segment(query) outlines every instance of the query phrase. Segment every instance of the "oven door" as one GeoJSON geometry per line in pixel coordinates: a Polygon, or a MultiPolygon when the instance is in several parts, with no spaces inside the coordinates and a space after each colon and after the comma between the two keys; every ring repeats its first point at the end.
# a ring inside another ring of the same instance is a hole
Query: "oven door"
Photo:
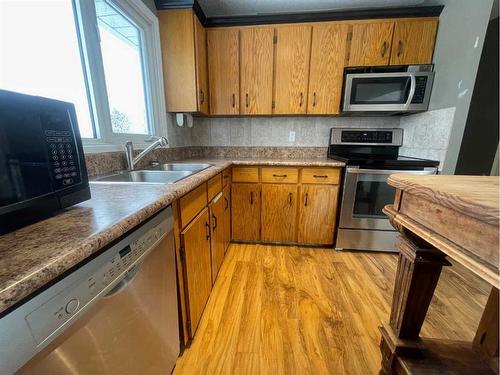
{"type": "Polygon", "coordinates": [[[379,230],[394,230],[387,217],[382,211],[385,205],[393,203],[395,195],[395,188],[387,184],[387,179],[389,175],[397,173],[425,175],[436,174],[437,168],[425,168],[421,170],[392,170],[362,169],[358,167],[348,167],[346,171],[342,202],[340,220],[340,228],[358,229],[379,230]]]}
{"type": "Polygon", "coordinates": [[[344,112],[385,111],[407,111],[414,110],[412,103],[416,90],[417,84],[415,72],[398,72],[394,73],[362,73],[346,74],[343,110],[344,112]]]}

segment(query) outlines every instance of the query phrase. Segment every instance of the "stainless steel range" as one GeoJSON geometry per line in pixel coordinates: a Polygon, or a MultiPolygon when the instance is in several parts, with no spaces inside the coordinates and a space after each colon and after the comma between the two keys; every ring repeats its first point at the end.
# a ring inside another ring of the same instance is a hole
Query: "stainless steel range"
{"type": "Polygon", "coordinates": [[[403,129],[368,129],[332,128],[330,134],[329,157],[344,161],[347,165],[344,176],[339,225],[336,243],[336,249],[341,250],[397,251],[395,245],[397,234],[382,210],[384,206],[393,202],[396,189],[388,185],[386,181],[389,175],[397,173],[429,175],[437,173],[438,161],[429,160],[403,156],[399,156],[399,148],[402,144],[403,134],[403,129]]]}

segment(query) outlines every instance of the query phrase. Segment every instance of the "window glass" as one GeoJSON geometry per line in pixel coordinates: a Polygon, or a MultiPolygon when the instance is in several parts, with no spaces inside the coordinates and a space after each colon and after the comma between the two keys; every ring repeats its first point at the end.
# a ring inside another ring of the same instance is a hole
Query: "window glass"
{"type": "Polygon", "coordinates": [[[0,88],[27,94],[36,95],[70,102],[75,105],[81,136],[85,138],[94,138],[95,134],[88,97],[83,65],[80,53],[72,0],[44,1],[33,1],[1,0],[0,5],[0,88]]]}
{"type": "Polygon", "coordinates": [[[113,133],[144,134],[150,134],[145,93],[141,35],[141,29],[115,8],[111,2],[102,0],[95,0],[97,17],[101,43],[101,47],[112,128],[113,133]]]}

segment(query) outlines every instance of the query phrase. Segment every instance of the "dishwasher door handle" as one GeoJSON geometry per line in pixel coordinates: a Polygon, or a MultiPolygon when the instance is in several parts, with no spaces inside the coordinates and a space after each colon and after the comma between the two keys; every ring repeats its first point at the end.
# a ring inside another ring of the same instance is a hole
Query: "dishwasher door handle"
{"type": "Polygon", "coordinates": [[[127,287],[132,281],[135,277],[139,270],[142,264],[143,263],[138,263],[128,270],[122,278],[107,294],[102,297],[105,298],[109,298],[119,293],[127,287]]]}

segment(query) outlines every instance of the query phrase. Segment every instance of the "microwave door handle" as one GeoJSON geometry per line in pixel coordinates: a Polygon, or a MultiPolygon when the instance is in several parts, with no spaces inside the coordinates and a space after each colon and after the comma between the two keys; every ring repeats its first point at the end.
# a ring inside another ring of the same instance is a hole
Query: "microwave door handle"
{"type": "Polygon", "coordinates": [[[404,108],[407,109],[409,108],[413,99],[415,93],[416,85],[416,81],[415,76],[414,74],[410,74],[410,82],[411,80],[410,90],[407,101],[406,102],[404,108]]]}

